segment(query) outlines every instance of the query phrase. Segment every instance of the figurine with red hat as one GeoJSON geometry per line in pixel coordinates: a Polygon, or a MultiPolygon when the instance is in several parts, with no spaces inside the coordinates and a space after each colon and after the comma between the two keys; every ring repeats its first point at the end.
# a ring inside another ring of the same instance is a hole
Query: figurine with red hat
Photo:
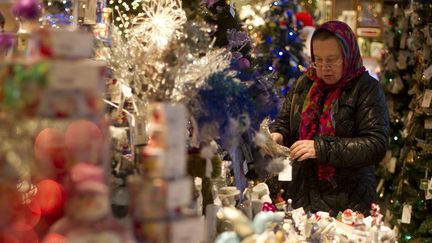
{"type": "Polygon", "coordinates": [[[68,200],[66,203],[66,215],[55,223],[50,229],[49,233],[43,241],[45,243],[56,242],[60,239],[67,240],[67,242],[75,242],[84,243],[97,242],[116,243],[124,242],[128,243],[135,242],[130,232],[116,219],[112,216],[109,198],[109,191],[103,171],[103,169],[93,164],[81,162],[72,167],[66,185],[68,200]]]}
{"type": "Polygon", "coordinates": [[[310,50],[312,35],[315,30],[313,17],[307,12],[305,12],[307,11],[297,12],[296,17],[299,27],[299,36],[304,42],[303,53],[307,58],[305,59],[310,59],[311,52],[310,50]]]}

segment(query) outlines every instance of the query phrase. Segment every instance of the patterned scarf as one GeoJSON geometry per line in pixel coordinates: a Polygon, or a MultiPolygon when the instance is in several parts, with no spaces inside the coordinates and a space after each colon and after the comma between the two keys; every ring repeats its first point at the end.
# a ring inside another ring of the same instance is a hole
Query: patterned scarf
{"type": "MultiPolygon", "coordinates": [[[[341,91],[350,81],[364,73],[365,69],[363,65],[355,35],[347,24],[339,21],[328,21],[316,29],[325,29],[335,34],[341,47],[343,54],[343,71],[341,80],[337,84],[330,86],[317,77],[314,69],[310,68],[306,71],[306,75],[314,81],[304,102],[301,115],[300,134],[300,139],[312,139],[316,136],[324,135],[327,136],[335,136],[335,124],[333,116],[332,108],[334,104],[340,97],[341,91]]],[[[324,180],[331,181],[335,173],[335,168],[331,165],[318,162],[318,180],[324,180]]],[[[313,49],[311,44],[311,51],[312,61],[314,61],[313,49]]]]}

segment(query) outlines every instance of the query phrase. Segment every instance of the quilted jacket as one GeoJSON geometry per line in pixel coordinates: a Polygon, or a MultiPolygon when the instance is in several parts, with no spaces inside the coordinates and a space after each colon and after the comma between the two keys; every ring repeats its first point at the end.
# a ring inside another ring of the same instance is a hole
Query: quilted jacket
{"type": "MultiPolygon", "coordinates": [[[[332,112],[334,117],[336,134],[334,137],[326,136],[318,136],[314,138],[317,160],[293,161],[293,181],[288,183],[280,182],[285,190],[285,198],[292,198],[294,208],[302,207],[312,212],[325,211],[334,216],[339,212],[348,208],[368,215],[371,203],[376,200],[374,171],[376,165],[381,161],[385,154],[388,143],[389,123],[387,107],[384,93],[380,83],[366,72],[350,82],[343,90],[340,98],[333,106],[332,112]],[[332,181],[318,181],[316,161],[333,165],[337,169],[332,181]]],[[[284,138],[284,145],[290,147],[299,137],[300,114],[305,99],[313,81],[304,76],[294,83],[294,88],[286,97],[278,117],[271,126],[271,131],[281,133],[284,138]]]]}

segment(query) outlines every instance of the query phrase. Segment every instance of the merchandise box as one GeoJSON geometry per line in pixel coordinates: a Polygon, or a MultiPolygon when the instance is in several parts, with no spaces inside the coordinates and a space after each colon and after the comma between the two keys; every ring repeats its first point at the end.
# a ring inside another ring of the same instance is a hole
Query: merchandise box
{"type": "Polygon", "coordinates": [[[40,29],[34,36],[35,41],[36,49],[42,57],[52,58],[73,59],[78,59],[89,58],[93,57],[95,40],[93,33],[89,32],[79,31],[73,31],[53,29],[40,29]]]}

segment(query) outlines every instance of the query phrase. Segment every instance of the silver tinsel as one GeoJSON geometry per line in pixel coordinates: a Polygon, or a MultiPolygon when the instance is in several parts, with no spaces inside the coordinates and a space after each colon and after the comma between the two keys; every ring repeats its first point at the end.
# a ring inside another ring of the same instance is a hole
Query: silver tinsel
{"type": "Polygon", "coordinates": [[[213,30],[205,24],[191,21],[187,22],[179,0],[145,1],[143,7],[144,15],[140,15],[131,21],[132,25],[124,34],[116,27],[112,25],[111,38],[111,49],[100,50],[101,57],[113,71],[113,76],[123,84],[131,88],[135,98],[145,102],[152,101],[163,101],[186,102],[195,95],[196,90],[201,87],[208,76],[214,73],[225,69],[230,65],[231,53],[225,49],[214,49],[208,34],[213,30]]]}

